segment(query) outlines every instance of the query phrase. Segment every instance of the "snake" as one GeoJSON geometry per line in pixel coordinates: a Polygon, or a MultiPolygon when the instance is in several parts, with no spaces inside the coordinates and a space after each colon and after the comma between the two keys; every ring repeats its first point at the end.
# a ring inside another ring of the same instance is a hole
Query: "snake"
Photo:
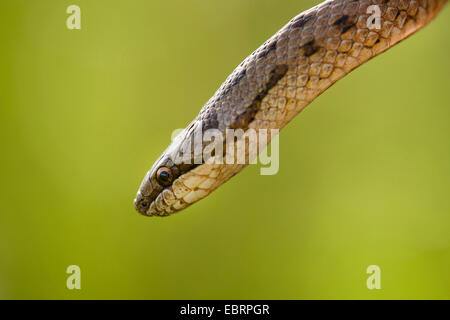
{"type": "MultiPolygon", "coordinates": [[[[143,215],[164,217],[180,211],[204,198],[247,166],[249,162],[241,163],[225,163],[217,160],[224,156],[223,152],[211,153],[211,157],[197,161],[195,153],[190,147],[203,149],[209,147],[205,142],[195,143],[195,134],[200,130],[214,130],[225,135],[228,129],[260,132],[274,129],[280,130],[317,97],[333,84],[359,66],[397,44],[426,25],[435,18],[445,5],[448,0],[328,0],[296,16],[236,67],[220,87],[201,109],[197,117],[176,137],[152,166],[145,176],[134,200],[135,209],[143,215]],[[187,156],[188,161],[179,161],[180,152],[187,156]]],[[[245,135],[232,138],[233,141],[245,139],[245,135]]],[[[270,136],[265,143],[270,142],[270,136]]]]}

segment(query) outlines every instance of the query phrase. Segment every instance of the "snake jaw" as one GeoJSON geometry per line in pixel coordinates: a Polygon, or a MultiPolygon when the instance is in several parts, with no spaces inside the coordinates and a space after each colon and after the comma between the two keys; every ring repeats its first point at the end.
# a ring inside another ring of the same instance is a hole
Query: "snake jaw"
{"type": "Polygon", "coordinates": [[[204,175],[199,175],[198,173],[212,172],[209,164],[204,164],[180,176],[173,181],[172,185],[165,187],[156,195],[150,198],[143,196],[138,192],[136,208],[141,214],[148,216],[158,216],[163,217],[179,211],[186,208],[195,202],[207,196],[213,189],[214,180],[211,179],[204,175]],[[153,199],[153,201],[149,202],[147,208],[142,208],[141,203],[153,199]]]}
{"type": "Polygon", "coordinates": [[[162,217],[170,215],[186,208],[207,196],[226,181],[244,168],[247,164],[219,164],[213,156],[204,163],[177,177],[170,186],[156,189],[148,186],[152,184],[151,173],[158,167],[157,165],[152,168],[144,180],[140,190],[137,195],[135,201],[135,206],[138,212],[146,216],[157,216],[162,217]],[[141,205],[146,202],[146,206],[141,205]]]}

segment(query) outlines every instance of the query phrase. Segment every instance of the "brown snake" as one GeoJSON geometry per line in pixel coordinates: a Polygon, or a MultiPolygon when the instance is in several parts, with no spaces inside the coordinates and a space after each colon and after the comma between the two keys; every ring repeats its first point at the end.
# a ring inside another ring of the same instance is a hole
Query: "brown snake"
{"type": "MultiPolygon", "coordinates": [[[[430,22],[446,4],[447,0],[329,0],[299,14],[241,63],[227,79],[191,123],[172,143],[155,163],[145,177],[135,198],[135,206],[139,213],[150,216],[165,216],[178,211],[203,198],[244,168],[246,164],[223,164],[209,161],[184,163],[174,160],[182,148],[191,143],[196,130],[216,129],[225,135],[226,129],[281,129],[319,95],[337,81],[362,64],[393,46],[430,22]]],[[[189,158],[193,160],[193,151],[189,158]]],[[[206,148],[203,143],[199,148],[206,148]]]]}

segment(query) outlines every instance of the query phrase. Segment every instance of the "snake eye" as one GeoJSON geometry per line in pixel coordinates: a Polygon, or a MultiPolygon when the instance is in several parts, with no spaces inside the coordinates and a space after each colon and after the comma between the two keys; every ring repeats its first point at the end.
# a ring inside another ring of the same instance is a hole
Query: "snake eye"
{"type": "Polygon", "coordinates": [[[166,167],[160,167],[157,172],[157,176],[156,176],[159,183],[163,185],[168,185],[171,183],[172,179],[172,173],[170,169],[166,167]]]}

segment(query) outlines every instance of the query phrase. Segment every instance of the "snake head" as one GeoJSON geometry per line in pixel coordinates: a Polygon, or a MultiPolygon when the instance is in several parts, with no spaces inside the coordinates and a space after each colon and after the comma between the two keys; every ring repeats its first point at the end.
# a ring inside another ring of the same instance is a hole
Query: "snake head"
{"type": "Polygon", "coordinates": [[[134,203],[136,210],[143,215],[147,215],[150,207],[153,204],[157,197],[163,190],[163,186],[158,183],[156,176],[154,172],[154,168],[160,163],[162,159],[160,157],[155,163],[150,171],[148,171],[143,180],[136,196],[134,203]]]}
{"type": "Polygon", "coordinates": [[[138,212],[144,215],[151,216],[155,215],[160,216],[164,216],[175,211],[172,207],[173,202],[176,198],[174,192],[174,183],[179,179],[183,172],[189,169],[186,165],[177,165],[172,159],[173,150],[180,145],[180,141],[174,141],[153,165],[144,178],[134,201],[135,207],[138,212]]]}
{"type": "MultiPolygon", "coordinates": [[[[144,178],[139,189],[134,202],[136,210],[140,213],[147,216],[165,216],[183,209],[204,197],[217,187],[217,179],[211,179],[208,174],[214,170],[214,165],[202,162],[198,163],[194,160],[193,151],[188,153],[184,152],[184,157],[180,158],[180,152],[193,142],[193,138],[196,128],[201,127],[201,121],[195,121],[179,134],[153,165],[144,178]]],[[[195,146],[191,149],[194,150],[195,146]]]]}
{"type": "Polygon", "coordinates": [[[196,119],[178,135],[153,165],[144,178],[135,199],[135,206],[138,212],[147,216],[167,216],[187,207],[210,194],[214,190],[244,168],[247,164],[240,164],[236,163],[228,164],[216,160],[222,158],[223,154],[219,153],[206,157],[201,153],[200,159],[196,159],[196,150],[205,151],[205,140],[197,140],[196,136],[204,127],[201,120],[196,119]]]}
{"type": "Polygon", "coordinates": [[[178,175],[179,170],[168,157],[163,156],[159,158],[145,176],[138,191],[134,202],[136,210],[143,215],[159,215],[157,207],[163,212],[167,213],[165,208],[160,207],[166,203],[161,202],[163,199],[162,194],[173,191],[172,184],[175,175],[178,175]],[[159,198],[158,207],[156,204],[159,198]]]}

